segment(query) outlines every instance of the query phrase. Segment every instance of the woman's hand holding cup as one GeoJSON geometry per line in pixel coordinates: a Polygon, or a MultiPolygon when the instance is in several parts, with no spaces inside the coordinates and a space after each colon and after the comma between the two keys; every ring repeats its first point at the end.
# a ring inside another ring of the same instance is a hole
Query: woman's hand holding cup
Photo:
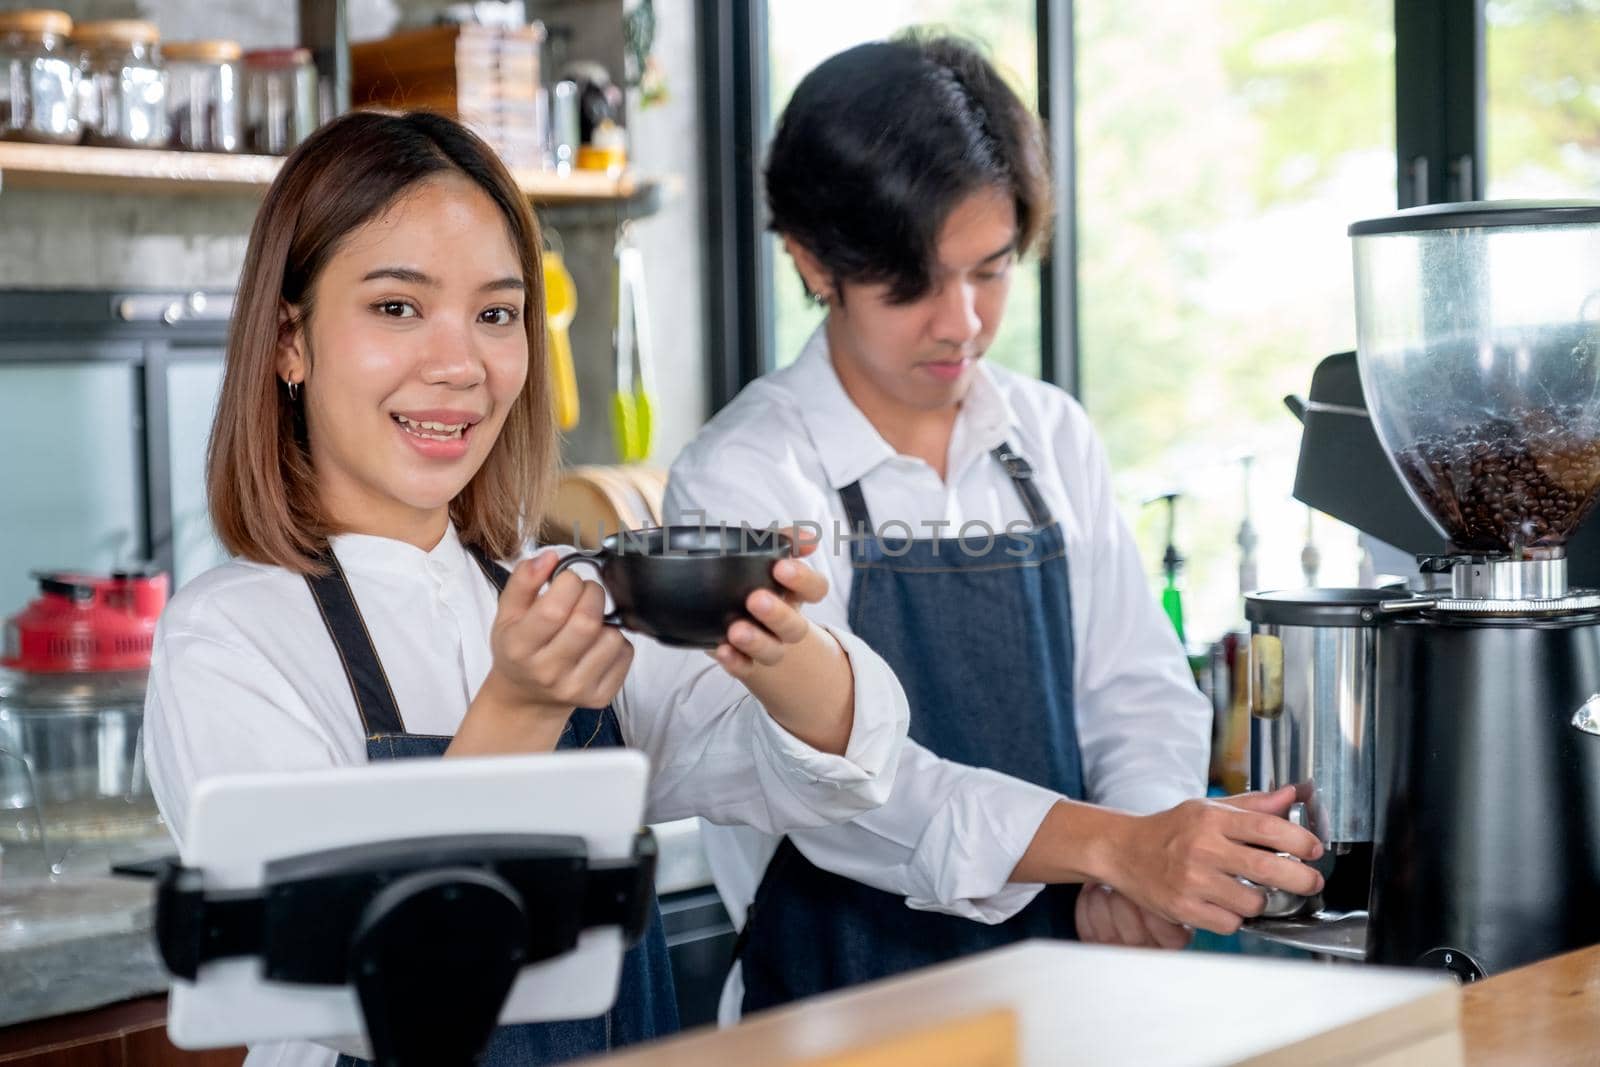
{"type": "MultiPolygon", "coordinates": [[[[803,538],[800,528],[788,531],[795,547],[793,557],[778,560],[772,567],[773,577],[783,591],[781,595],[766,589],[756,590],[747,597],[745,607],[751,618],[738,620],[729,626],[724,641],[711,653],[728,673],[743,681],[750,678],[762,667],[773,667],[780,663],[790,647],[814,637],[815,625],[800,612],[800,605],[821,602],[830,587],[826,577],[799,559],[816,551],[816,540],[803,538]]],[[[821,631],[820,637],[836,645],[832,638],[821,631]]]]}
{"type": "Polygon", "coordinates": [[[723,641],[712,653],[726,672],[742,682],[776,721],[801,740],[822,751],[843,754],[847,749],[854,721],[854,674],[847,655],[832,634],[803,615],[800,605],[822,601],[829,587],[826,577],[800,560],[815,550],[817,544],[798,527],[787,532],[794,547],[793,554],[772,564],[772,575],[783,593],[761,588],[748,595],[744,604],[749,617],[731,623],[723,641]]]}
{"type": "Polygon", "coordinates": [[[552,750],[570,716],[576,707],[606,707],[622,687],[634,653],[620,629],[605,624],[605,591],[600,585],[568,572],[551,577],[558,563],[556,552],[546,551],[517,565],[501,596],[490,637],[493,664],[450,750],[454,755],[480,751],[507,751],[508,739],[520,751],[552,750]]]}
{"type": "Polygon", "coordinates": [[[632,661],[633,650],[620,629],[605,624],[605,589],[570,572],[550,577],[558,562],[557,553],[547,550],[517,565],[501,597],[490,639],[494,660],[490,678],[498,675],[508,691],[527,704],[554,708],[603,707],[611,703],[621,687],[632,661]]]}
{"type": "Polygon", "coordinates": [[[819,602],[828,592],[827,578],[797,558],[815,550],[798,529],[786,532],[673,528],[617,535],[597,554],[577,554],[559,562],[548,551],[518,566],[504,592],[490,638],[495,662],[473,707],[492,708],[479,717],[524,723],[529,743],[548,741],[552,748],[574,706],[604,706],[617,695],[632,661],[632,648],[622,635],[621,626],[640,629],[669,644],[706,648],[728,674],[745,685],[773,719],[800,740],[820,750],[842,755],[853,727],[854,677],[849,659],[837,638],[801,613],[801,605],[819,602]],[[595,565],[603,582],[588,582],[567,571],[580,562],[595,565]],[[618,610],[608,616],[604,609],[608,589],[618,610]]]}

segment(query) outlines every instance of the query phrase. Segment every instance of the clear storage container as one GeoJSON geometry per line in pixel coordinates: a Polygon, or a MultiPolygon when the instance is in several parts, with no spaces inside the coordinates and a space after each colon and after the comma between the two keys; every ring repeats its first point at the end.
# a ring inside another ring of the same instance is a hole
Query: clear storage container
{"type": "Polygon", "coordinates": [[[167,596],[166,576],[140,571],[101,577],[63,573],[38,574],[39,596],[4,624],[0,646],[0,845],[6,848],[9,873],[60,874],[70,871],[103,871],[109,863],[138,858],[170,846],[143,767],[141,739],[146,683],[156,623],[167,596]]]}
{"type": "Polygon", "coordinates": [[[82,138],[78,104],[80,74],[76,49],[69,42],[73,21],[65,12],[49,10],[26,10],[0,13],[0,138],[55,143],[76,143],[82,138]]]}
{"type": "Polygon", "coordinates": [[[248,52],[244,57],[247,83],[246,100],[247,145],[251,152],[284,156],[311,135],[319,124],[318,77],[309,49],[288,48],[248,52]]]}
{"type": "Polygon", "coordinates": [[[166,78],[159,54],[159,32],[154,24],[137,20],[113,20],[79,24],[71,39],[82,50],[82,91],[80,95],[80,114],[84,127],[84,140],[89,143],[135,147],[161,148],[167,145],[166,78]]]}
{"type": "Polygon", "coordinates": [[[169,142],[172,147],[193,151],[236,152],[243,149],[243,51],[235,41],[207,40],[163,44],[162,53],[167,75],[167,105],[169,142]]]}

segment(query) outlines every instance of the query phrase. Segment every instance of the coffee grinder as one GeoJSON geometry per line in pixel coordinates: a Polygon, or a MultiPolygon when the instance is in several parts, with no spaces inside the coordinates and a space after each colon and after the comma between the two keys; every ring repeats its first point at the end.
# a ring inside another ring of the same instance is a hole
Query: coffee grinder
{"type": "Polygon", "coordinates": [[[1265,935],[1314,948],[1340,940],[1316,931],[1338,929],[1351,954],[1384,964],[1438,966],[1470,980],[1600,940],[1600,596],[1569,583],[1568,543],[1600,496],[1600,203],[1518,201],[1429,206],[1351,225],[1355,262],[1359,370],[1365,409],[1324,412],[1344,418],[1368,418],[1394,475],[1445,546],[1424,558],[1410,590],[1287,590],[1247,598],[1252,630],[1253,784],[1264,789],[1291,782],[1301,789],[1309,824],[1330,847],[1341,901],[1277,901],[1276,915],[1255,925],[1265,935]],[[1352,877],[1367,881],[1364,923],[1349,885],[1352,877]]]}

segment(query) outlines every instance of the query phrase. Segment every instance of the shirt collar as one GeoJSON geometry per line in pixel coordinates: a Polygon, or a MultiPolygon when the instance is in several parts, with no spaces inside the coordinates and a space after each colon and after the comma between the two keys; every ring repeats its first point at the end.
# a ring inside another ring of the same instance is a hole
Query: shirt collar
{"type": "Polygon", "coordinates": [[[1014,409],[992,366],[985,359],[978,362],[972,382],[957,422],[957,429],[971,446],[985,454],[1014,436],[1020,424],[1014,409]]]}
{"type": "MultiPolygon", "coordinates": [[[[896,452],[849,397],[832,363],[823,321],[811,335],[794,364],[787,371],[788,385],[795,392],[803,419],[833,490],[858,481],[883,463],[895,458],[896,452]]],[[[952,478],[968,465],[971,453],[985,454],[1009,438],[1018,424],[1015,411],[986,361],[979,361],[970,389],[958,414],[951,441],[952,478]]]]}
{"type": "Polygon", "coordinates": [[[790,384],[797,396],[802,417],[833,489],[839,489],[858,481],[878,465],[894,457],[895,451],[848,396],[831,361],[824,321],[815,330],[790,369],[790,384]]]}
{"type": "Polygon", "coordinates": [[[465,553],[452,522],[447,524],[444,534],[436,546],[426,552],[404,541],[375,535],[348,533],[336,535],[330,539],[330,544],[342,566],[348,571],[399,573],[417,572],[431,568],[436,571],[457,566],[465,553]]]}

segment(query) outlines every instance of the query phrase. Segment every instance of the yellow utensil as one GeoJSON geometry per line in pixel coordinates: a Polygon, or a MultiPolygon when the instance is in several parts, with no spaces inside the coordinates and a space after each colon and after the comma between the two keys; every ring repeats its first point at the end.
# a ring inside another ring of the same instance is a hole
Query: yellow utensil
{"type": "Polygon", "coordinates": [[[624,223],[616,248],[616,390],[613,396],[613,429],[619,459],[625,463],[637,463],[648,459],[652,442],[653,416],[653,356],[648,305],[645,291],[642,255],[629,241],[627,227],[624,223]]]}
{"type": "Polygon", "coordinates": [[[578,389],[569,331],[577,309],[577,296],[575,282],[558,252],[547,249],[543,256],[543,269],[551,379],[554,395],[557,422],[560,430],[567,431],[578,425],[580,410],[578,389]]]}

